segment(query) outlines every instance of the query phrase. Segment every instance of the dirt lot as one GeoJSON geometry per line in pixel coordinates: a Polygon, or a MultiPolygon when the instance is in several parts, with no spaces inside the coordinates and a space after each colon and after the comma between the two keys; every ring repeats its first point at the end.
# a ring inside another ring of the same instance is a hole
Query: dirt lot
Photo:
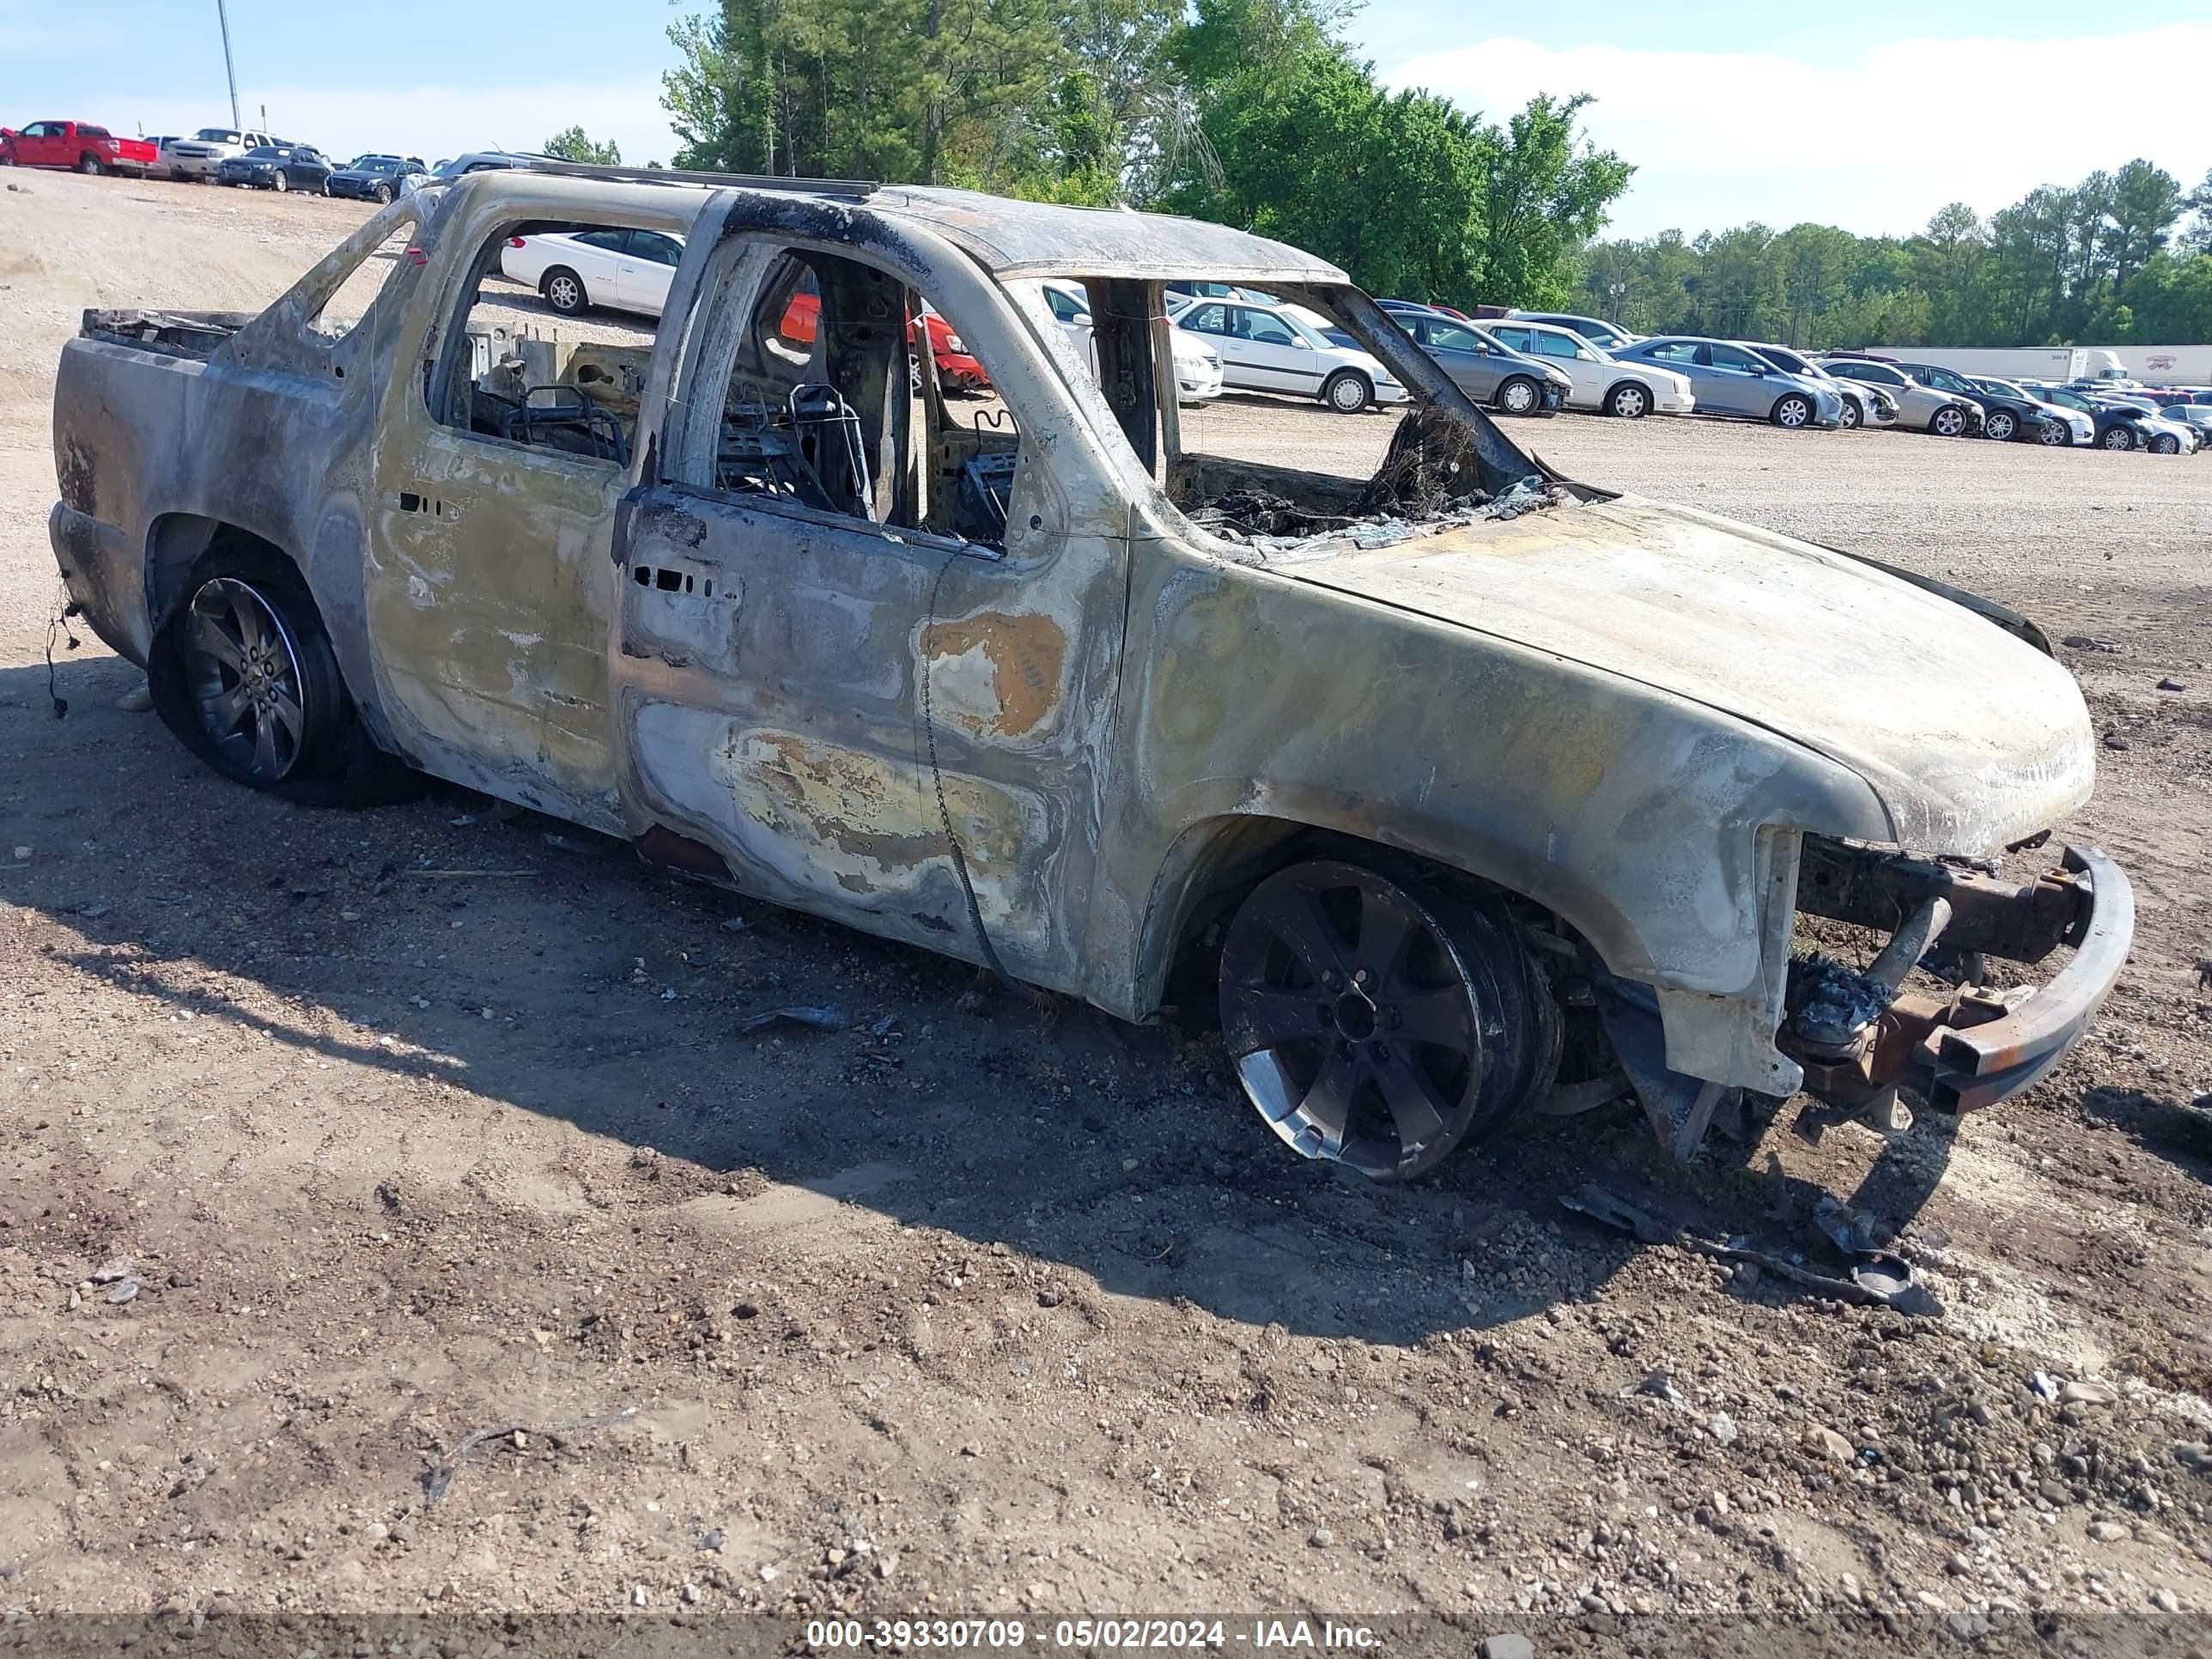
{"type": "MultiPolygon", "coordinates": [[[[1377,1190],[1291,1158],[1232,1092],[1201,1024],[1137,1028],[973,988],[963,968],[549,841],[555,826],[455,793],[355,816],[288,809],[207,775],[151,718],[114,707],[137,676],[93,643],[56,643],[57,721],[44,657],[54,597],[47,415],[54,356],[88,303],[258,306],[362,216],[347,204],[17,173],[0,206],[0,1607],[125,1613],[481,1610],[1044,1614],[1296,1610],[1451,1614],[1468,1638],[1564,1616],[1630,1639],[1655,1615],[1754,1609],[1848,1633],[1930,1621],[1938,1644],[2045,1610],[2212,1611],[2212,1003],[2198,959],[2212,951],[2211,461],[1674,422],[1564,418],[1513,429],[1571,475],[1689,502],[1951,577],[2112,650],[2066,650],[2108,738],[2098,800],[2064,835],[2100,842],[2133,872],[2142,910],[2135,960],[2091,1040],[2027,1098],[1957,1126],[1929,1117],[1892,1144],[1855,1125],[1808,1146],[1782,1116],[1760,1145],[1668,1168],[1631,1112],[1523,1127],[1412,1190],[1377,1190]],[[1948,1311],[1931,1320],[1841,1306],[1674,1249],[1638,1249],[1580,1224],[1557,1199],[1591,1176],[1791,1251],[1825,1191],[1900,1230],[1948,1311]],[[763,1009],[836,1000],[850,1030],[738,1035],[763,1009]],[[2036,1371],[2083,1387],[2047,1405],[2028,1386],[2036,1371]],[[127,1302],[96,1271],[113,1262],[139,1286],[127,1302]]],[[[1275,404],[1243,411],[1269,446],[1378,451],[1388,422],[1275,404]]]]}

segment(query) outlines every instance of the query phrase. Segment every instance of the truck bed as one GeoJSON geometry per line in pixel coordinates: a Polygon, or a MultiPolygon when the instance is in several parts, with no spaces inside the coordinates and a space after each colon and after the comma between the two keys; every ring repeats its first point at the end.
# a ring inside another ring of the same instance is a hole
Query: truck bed
{"type": "Polygon", "coordinates": [[[82,337],[155,349],[173,356],[204,361],[252,319],[254,313],[88,308],[83,313],[81,331],[82,337]]]}

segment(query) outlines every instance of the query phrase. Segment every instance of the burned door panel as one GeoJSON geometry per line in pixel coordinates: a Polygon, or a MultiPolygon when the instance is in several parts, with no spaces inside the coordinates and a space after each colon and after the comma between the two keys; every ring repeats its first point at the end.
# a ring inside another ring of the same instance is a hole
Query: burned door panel
{"type": "Polygon", "coordinates": [[[617,630],[617,743],[629,833],[641,838],[659,829],[712,847],[748,891],[954,955],[981,960],[976,917],[1008,970],[1042,984],[1073,988],[1097,834],[1094,738],[1109,708],[1121,636],[1106,547],[1073,548],[1043,566],[1014,564],[979,548],[665,487],[641,493],[626,514],[617,630]],[[973,916],[945,836],[948,817],[975,896],[973,916]]]}

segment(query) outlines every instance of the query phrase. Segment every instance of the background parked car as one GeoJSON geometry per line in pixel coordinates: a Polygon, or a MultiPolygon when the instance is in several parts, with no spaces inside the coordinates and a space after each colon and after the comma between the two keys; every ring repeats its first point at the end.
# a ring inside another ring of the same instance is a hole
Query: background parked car
{"type": "Polygon", "coordinates": [[[565,315],[577,315],[596,306],[659,316],[684,245],[679,238],[656,231],[610,228],[511,237],[501,256],[502,273],[538,289],[554,310],[565,315]]]}
{"type": "MultiPolygon", "coordinates": [[[[1983,436],[1999,441],[2046,441],[2045,434],[2053,423],[2046,421],[2035,401],[1988,392],[1981,383],[1948,368],[1916,361],[1899,361],[1897,370],[1920,385],[1938,392],[1975,400],[1981,405],[1984,412],[1983,436]]],[[[2054,435],[2046,441],[2055,444],[2059,440],[2054,435]]]]}
{"type": "Polygon", "coordinates": [[[270,144],[224,161],[216,170],[216,182],[228,185],[270,189],[277,192],[301,191],[319,194],[327,193],[327,183],[334,169],[332,163],[312,146],[270,144]]]}
{"type": "Polygon", "coordinates": [[[1398,312],[1392,318],[1472,400],[1516,415],[1550,415],[1564,404],[1571,392],[1572,380],[1562,368],[1516,351],[1475,325],[1433,313],[1398,312]]]}
{"type": "MultiPolygon", "coordinates": [[[[1224,387],[1223,365],[1216,350],[1185,329],[1170,328],[1169,333],[1176,373],[1179,403],[1195,403],[1218,398],[1224,387]]],[[[1079,284],[1047,279],[1037,285],[1050,312],[1095,379],[1098,371],[1094,331],[1087,292],[1079,284]]]]}
{"type": "Polygon", "coordinates": [[[371,153],[356,158],[351,163],[331,173],[328,179],[328,192],[331,196],[388,203],[399,195],[410,193],[428,179],[428,170],[418,159],[371,153]]]}
{"type": "Polygon", "coordinates": [[[64,168],[91,174],[112,172],[146,173],[159,161],[156,146],[143,139],[118,137],[103,126],[71,121],[45,120],[32,123],[0,141],[0,161],[10,165],[64,168]]]}
{"type": "Polygon", "coordinates": [[[1832,376],[1822,366],[1790,347],[1767,343],[1736,342],[1784,372],[1814,380],[1834,391],[1841,401],[1841,423],[1846,429],[1893,425],[1899,417],[1895,400],[1878,388],[1832,376]]]}
{"type": "Polygon", "coordinates": [[[1623,362],[1601,348],[1561,326],[1507,319],[1490,324],[1485,332],[1510,349],[1540,360],[1565,374],[1571,384],[1563,398],[1567,408],[1601,411],[1624,418],[1639,418],[1648,413],[1685,414],[1694,412],[1696,398],[1686,376],[1654,364],[1623,362]]]}
{"type": "Polygon", "coordinates": [[[2089,416],[2042,401],[2023,386],[1995,377],[1969,376],[1969,381],[1983,397],[1985,407],[1993,410],[2025,402],[2039,416],[2042,424],[2035,434],[2039,441],[2049,446],[2071,445],[2089,446],[2095,441],[2095,424],[2089,416]]]}
{"type": "Polygon", "coordinates": [[[258,131],[212,127],[199,129],[191,139],[179,139],[167,146],[162,158],[175,179],[201,182],[212,181],[224,161],[241,156],[256,149],[279,144],[283,142],[258,131]]]}
{"type": "Polygon", "coordinates": [[[2169,410],[2142,390],[2100,391],[2085,393],[2093,400],[2140,410],[2145,415],[2151,439],[2148,447],[2159,453],[2194,453],[2202,446],[2202,434],[2190,423],[2175,418],[2169,410]]]}
{"type": "Polygon", "coordinates": [[[1197,336],[1218,356],[1225,386],[1234,389],[1292,393],[1316,398],[1340,413],[1357,413],[1374,403],[1405,403],[1408,394],[1379,361],[1360,348],[1338,345],[1289,308],[1242,301],[1183,296],[1170,305],[1170,316],[1176,326],[1197,336]]]}
{"type": "Polygon", "coordinates": [[[2091,399],[2066,387],[2040,382],[2025,381],[2017,383],[2039,402],[2089,416],[2093,424],[2094,445],[2102,449],[2119,451],[2150,447],[2154,436],[2142,411],[2133,407],[2091,399]]]}
{"type": "Polygon", "coordinates": [[[1690,380],[1699,413],[1765,420],[1788,429],[1842,427],[1845,408],[1841,394],[1823,381],[1785,373],[1748,348],[1735,343],[1697,337],[1671,336],[1643,339],[1613,354],[1622,362],[1654,363],[1684,374],[1690,380]]]}
{"type": "Polygon", "coordinates": [[[1985,418],[1981,403],[1976,398],[1936,390],[1908,377],[1889,360],[1878,361],[1862,353],[1826,353],[1814,360],[1833,377],[1875,386],[1888,393],[1897,403],[1900,424],[1942,436],[1979,434],[1985,418]]]}
{"type": "Polygon", "coordinates": [[[2212,438],[2212,399],[2171,404],[2166,410],[2166,417],[2193,426],[2203,436],[2212,438]]]}
{"type": "Polygon", "coordinates": [[[1607,350],[1615,352],[1643,337],[1603,319],[1570,313],[1540,313],[1514,309],[1505,314],[1506,319],[1540,323],[1564,328],[1607,350]]]}

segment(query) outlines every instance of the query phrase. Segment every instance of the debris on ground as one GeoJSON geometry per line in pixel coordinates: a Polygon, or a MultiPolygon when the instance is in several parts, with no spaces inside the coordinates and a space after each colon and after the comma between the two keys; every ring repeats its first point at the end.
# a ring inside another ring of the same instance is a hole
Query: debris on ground
{"type": "Polygon", "coordinates": [[[434,1507],[445,1498],[461,1467],[477,1449],[486,1443],[506,1439],[518,1450],[529,1450],[529,1437],[534,1434],[544,1437],[557,1450],[567,1437],[579,1435],[616,1424],[636,1415],[636,1406],[625,1406],[609,1412],[580,1417],[541,1430],[526,1423],[514,1422],[471,1432],[423,1475],[424,1507],[434,1507]]]}
{"type": "Polygon", "coordinates": [[[781,1024],[791,1024],[819,1030],[836,1031],[848,1029],[851,1020],[842,1006],[834,1003],[817,1006],[787,1006],[741,1020],[738,1028],[742,1034],[752,1034],[781,1024]]]}

